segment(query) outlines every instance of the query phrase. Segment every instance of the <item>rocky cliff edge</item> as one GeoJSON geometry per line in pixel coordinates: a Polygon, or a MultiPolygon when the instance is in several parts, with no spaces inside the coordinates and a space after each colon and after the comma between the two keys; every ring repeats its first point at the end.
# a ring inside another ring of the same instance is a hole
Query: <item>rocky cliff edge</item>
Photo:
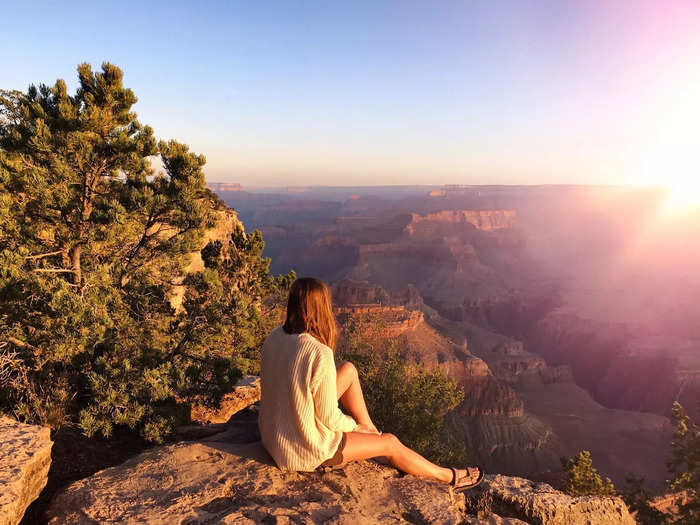
{"type": "Polygon", "coordinates": [[[265,523],[288,524],[387,524],[391,523],[442,524],[504,523],[509,524],[634,524],[626,508],[619,498],[571,498],[544,484],[518,478],[495,475],[487,477],[482,488],[465,495],[454,495],[446,485],[402,475],[393,468],[375,461],[353,462],[335,469],[308,473],[282,472],[274,465],[256,437],[254,415],[229,423],[227,430],[202,440],[155,448],[71,485],[55,497],[48,512],[49,524],[139,523],[160,524],[250,524],[265,523]]]}

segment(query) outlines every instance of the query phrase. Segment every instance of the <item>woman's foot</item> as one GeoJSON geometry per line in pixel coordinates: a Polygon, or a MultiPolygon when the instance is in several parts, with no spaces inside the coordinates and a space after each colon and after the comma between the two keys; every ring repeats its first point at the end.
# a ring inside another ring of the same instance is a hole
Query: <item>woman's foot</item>
{"type": "Polygon", "coordinates": [[[477,487],[483,480],[484,476],[484,472],[482,468],[478,466],[473,467],[469,467],[466,469],[458,469],[450,468],[453,474],[451,485],[457,492],[477,487]]]}

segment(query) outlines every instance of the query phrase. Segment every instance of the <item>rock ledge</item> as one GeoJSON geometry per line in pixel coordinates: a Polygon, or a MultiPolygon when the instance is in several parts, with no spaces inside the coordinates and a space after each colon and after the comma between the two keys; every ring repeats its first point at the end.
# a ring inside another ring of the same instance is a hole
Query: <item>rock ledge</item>
{"type": "Polygon", "coordinates": [[[24,424],[5,416],[0,416],[0,525],[15,525],[20,522],[28,505],[39,496],[40,492],[46,484],[51,461],[51,451],[52,445],[49,428],[24,424]]]}
{"type": "Polygon", "coordinates": [[[296,524],[472,524],[481,523],[504,524],[634,524],[624,505],[618,498],[571,498],[544,484],[536,484],[524,479],[489,475],[480,492],[473,493],[467,501],[463,495],[455,495],[443,484],[401,475],[394,469],[374,461],[353,462],[337,469],[307,473],[283,472],[276,467],[255,437],[256,431],[254,421],[229,424],[228,430],[200,441],[180,443],[152,449],[123,463],[72,484],[54,498],[48,512],[49,523],[56,525],[65,523],[82,524],[136,522],[154,524],[255,524],[259,523],[296,524]],[[489,500],[493,512],[480,512],[478,516],[467,514],[468,509],[475,507],[474,500],[489,500]]]}

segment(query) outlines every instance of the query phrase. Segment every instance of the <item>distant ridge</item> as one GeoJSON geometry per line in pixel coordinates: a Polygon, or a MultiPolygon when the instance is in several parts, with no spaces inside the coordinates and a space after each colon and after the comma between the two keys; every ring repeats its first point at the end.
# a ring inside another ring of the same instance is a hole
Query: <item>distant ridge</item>
{"type": "Polygon", "coordinates": [[[221,182],[219,183],[207,183],[207,187],[213,191],[217,192],[222,191],[243,191],[243,186],[239,183],[221,182]]]}

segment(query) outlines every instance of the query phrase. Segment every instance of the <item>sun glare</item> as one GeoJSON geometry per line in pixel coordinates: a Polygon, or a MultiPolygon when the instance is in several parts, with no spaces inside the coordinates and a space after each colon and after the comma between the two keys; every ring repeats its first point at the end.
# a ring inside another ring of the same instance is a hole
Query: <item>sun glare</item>
{"type": "Polygon", "coordinates": [[[672,103],[668,100],[660,107],[655,120],[650,128],[652,132],[645,145],[639,148],[639,158],[642,164],[639,176],[642,183],[662,186],[668,189],[666,206],[668,212],[673,213],[700,210],[700,140],[698,139],[697,126],[700,121],[700,102],[696,95],[700,86],[700,74],[696,78],[684,84],[684,89],[676,93],[672,103]]]}
{"type": "Polygon", "coordinates": [[[665,185],[668,190],[667,199],[667,205],[672,209],[683,209],[700,206],[700,172],[697,175],[680,178],[665,185]]]}

